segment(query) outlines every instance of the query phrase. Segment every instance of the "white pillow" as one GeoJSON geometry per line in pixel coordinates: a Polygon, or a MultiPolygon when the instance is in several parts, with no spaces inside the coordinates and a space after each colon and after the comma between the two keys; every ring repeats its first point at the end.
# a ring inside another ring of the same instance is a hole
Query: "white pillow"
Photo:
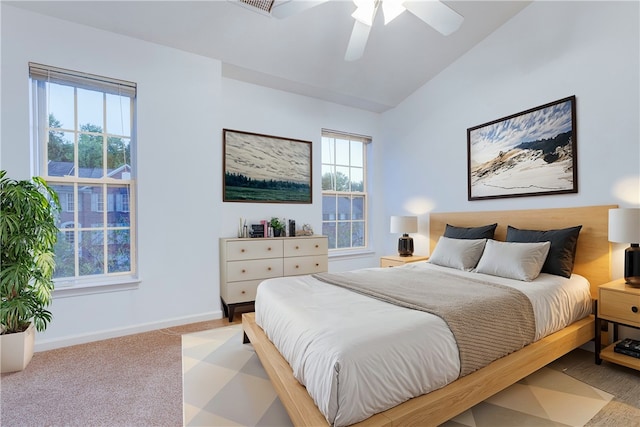
{"type": "Polygon", "coordinates": [[[468,271],[472,270],[477,264],[483,252],[487,239],[457,239],[441,236],[428,261],[433,264],[468,271]]]}
{"type": "Polygon", "coordinates": [[[505,242],[489,240],[486,245],[483,253],[477,265],[476,272],[524,281],[531,281],[538,277],[547,257],[551,242],[527,243],[505,242]]]}

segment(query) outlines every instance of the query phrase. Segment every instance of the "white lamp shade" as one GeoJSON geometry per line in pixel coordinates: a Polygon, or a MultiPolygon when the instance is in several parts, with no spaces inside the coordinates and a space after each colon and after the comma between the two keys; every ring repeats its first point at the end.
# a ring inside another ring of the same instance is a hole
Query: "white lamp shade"
{"type": "Polygon", "coordinates": [[[640,243],[640,208],[621,208],[619,209],[610,209],[609,212],[608,235],[608,240],[611,242],[624,243],[631,243],[635,244],[640,243]]]}
{"type": "Polygon", "coordinates": [[[416,233],[418,230],[417,216],[391,216],[390,221],[390,233],[416,233]]]}

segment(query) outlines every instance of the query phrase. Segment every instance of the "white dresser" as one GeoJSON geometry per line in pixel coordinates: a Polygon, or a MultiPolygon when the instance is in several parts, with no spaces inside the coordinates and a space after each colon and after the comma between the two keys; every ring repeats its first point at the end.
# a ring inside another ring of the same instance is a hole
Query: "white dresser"
{"type": "Polygon", "coordinates": [[[261,281],[269,278],[309,274],[328,271],[328,241],[326,236],[312,236],[263,238],[220,238],[220,294],[225,315],[232,322],[236,307],[254,305],[257,287],[261,281]]]}

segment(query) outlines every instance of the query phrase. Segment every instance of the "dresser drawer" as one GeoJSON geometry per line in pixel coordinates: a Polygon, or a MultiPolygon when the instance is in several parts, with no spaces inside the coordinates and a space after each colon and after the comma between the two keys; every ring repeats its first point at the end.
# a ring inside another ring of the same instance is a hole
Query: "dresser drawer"
{"type": "Polygon", "coordinates": [[[322,272],[326,272],[328,268],[327,261],[327,257],[323,255],[317,255],[319,256],[297,257],[284,259],[284,275],[288,276],[310,274],[322,272]]]}
{"type": "Polygon", "coordinates": [[[226,253],[227,261],[261,259],[282,257],[283,253],[283,240],[259,239],[249,240],[227,241],[226,244],[226,253]]]}
{"type": "Polygon", "coordinates": [[[283,265],[282,258],[277,258],[275,259],[262,259],[246,261],[231,261],[227,262],[227,273],[226,277],[228,282],[244,281],[249,280],[263,279],[282,276],[283,274],[283,265]]]}
{"type": "Polygon", "coordinates": [[[312,256],[313,255],[326,255],[328,248],[328,238],[292,238],[284,241],[284,257],[312,256]]]}
{"type": "Polygon", "coordinates": [[[257,287],[262,280],[252,280],[250,281],[233,282],[226,284],[224,292],[222,296],[227,304],[234,304],[242,302],[255,301],[257,287]]]}
{"type": "Polygon", "coordinates": [[[598,312],[600,317],[608,320],[620,322],[634,326],[640,327],[640,295],[632,295],[628,293],[619,292],[615,290],[600,288],[599,291],[598,312]]]}

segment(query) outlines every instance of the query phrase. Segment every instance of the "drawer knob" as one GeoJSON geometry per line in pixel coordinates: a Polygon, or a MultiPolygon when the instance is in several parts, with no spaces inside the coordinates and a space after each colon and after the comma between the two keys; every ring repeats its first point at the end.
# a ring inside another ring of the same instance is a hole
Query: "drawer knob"
{"type": "Polygon", "coordinates": [[[295,268],[298,269],[299,267],[299,265],[296,265],[295,268]]]}
{"type": "Polygon", "coordinates": [[[633,313],[638,313],[638,307],[636,306],[632,306],[631,309],[633,313]]]}
{"type": "Polygon", "coordinates": [[[241,249],[241,253],[244,253],[245,251],[245,249],[241,249]]]}
{"type": "Polygon", "coordinates": [[[299,246],[295,246],[295,249],[298,250],[299,248],[299,246]]]}
{"type": "Polygon", "coordinates": [[[243,289],[241,292],[241,294],[245,294],[246,293],[243,289]]]}
{"type": "Polygon", "coordinates": [[[268,267],[267,270],[270,271],[273,269],[270,267],[268,267]]]}
{"type": "Polygon", "coordinates": [[[314,264],[317,266],[315,267],[319,267],[319,263],[314,264]]]}
{"type": "Polygon", "coordinates": [[[242,269],[241,272],[244,273],[247,271],[244,269],[242,269]]]}
{"type": "Polygon", "coordinates": [[[268,251],[271,251],[273,249],[270,247],[268,247],[268,251]]]}
{"type": "Polygon", "coordinates": [[[316,243],[315,248],[319,248],[319,245],[317,244],[316,243]]]}

